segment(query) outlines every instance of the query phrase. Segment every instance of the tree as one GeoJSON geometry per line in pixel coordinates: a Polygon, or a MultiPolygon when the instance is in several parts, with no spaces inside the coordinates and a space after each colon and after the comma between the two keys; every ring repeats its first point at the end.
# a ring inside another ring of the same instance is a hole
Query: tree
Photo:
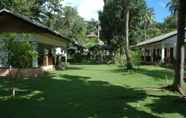
{"type": "Polygon", "coordinates": [[[45,0],[30,0],[32,1],[24,0],[1,0],[0,3],[0,9],[1,9],[5,8],[17,13],[20,13],[26,16],[27,16],[33,20],[36,20],[41,22],[42,14],[42,9],[45,2],[45,0]]]}
{"type": "Polygon", "coordinates": [[[127,0],[123,0],[125,1],[123,5],[125,6],[123,6],[124,8],[122,12],[124,19],[124,23],[125,21],[124,25],[124,29],[122,37],[123,40],[125,40],[125,46],[124,50],[125,50],[126,59],[127,63],[126,62],[127,69],[132,69],[133,68],[130,55],[129,54],[129,20],[130,14],[129,5],[129,1],[127,0]]]}
{"type": "Polygon", "coordinates": [[[178,14],[177,29],[178,32],[177,37],[176,54],[176,60],[175,75],[175,79],[173,85],[174,88],[183,95],[185,96],[185,94],[183,90],[184,86],[183,83],[184,85],[184,68],[185,60],[184,62],[185,58],[185,35],[186,17],[185,0],[179,0],[178,3],[178,12],[177,10],[178,14]]]}
{"type": "Polygon", "coordinates": [[[175,72],[175,78],[173,84],[165,88],[172,91],[176,91],[180,93],[181,95],[186,96],[184,89],[184,73],[185,55],[185,35],[186,17],[186,8],[183,6],[186,4],[185,0],[170,0],[172,1],[168,4],[170,8],[170,11],[171,9],[173,14],[177,13],[176,14],[177,18],[177,36],[176,51],[175,72]]]}
{"type": "Polygon", "coordinates": [[[144,40],[146,40],[150,37],[148,37],[148,33],[149,33],[147,29],[150,28],[150,24],[151,26],[154,22],[154,17],[153,19],[154,12],[153,14],[153,9],[149,8],[143,10],[146,10],[144,11],[144,15],[141,16],[141,18],[145,21],[142,23],[144,26],[144,40]]]}
{"type": "Polygon", "coordinates": [[[10,7],[8,6],[13,6],[14,3],[13,0],[1,0],[0,3],[0,9],[6,8],[7,9],[10,7]]]}
{"type": "MultiPolygon", "coordinates": [[[[55,30],[57,25],[58,25],[57,21],[61,20],[62,15],[63,11],[62,2],[63,0],[29,0],[1,0],[0,3],[0,9],[4,8],[8,9],[17,13],[19,13],[28,17],[33,20],[41,23],[48,26],[50,28],[55,30]]],[[[61,24],[60,22],[59,24],[61,24]]]]}
{"type": "MultiPolygon", "coordinates": [[[[120,50],[120,54],[123,53],[126,55],[127,62],[128,68],[131,68],[130,56],[129,47],[129,43],[134,44],[140,40],[144,38],[143,32],[144,30],[144,18],[141,18],[141,16],[145,16],[145,14],[149,14],[148,18],[152,18],[150,9],[148,9],[146,4],[144,0],[133,1],[121,0],[104,0],[105,3],[103,11],[99,13],[99,16],[101,28],[101,38],[105,43],[114,47],[114,51],[116,54],[118,50],[120,50]]],[[[147,25],[148,28],[151,25],[147,25]]]]}
{"type": "Polygon", "coordinates": [[[177,23],[176,19],[176,15],[173,15],[173,14],[169,16],[165,19],[164,23],[164,27],[168,30],[165,32],[169,32],[172,31],[176,29],[176,21],[177,23]]]}
{"type": "Polygon", "coordinates": [[[93,19],[90,20],[92,21],[87,21],[87,34],[92,33],[92,32],[97,33],[98,27],[98,21],[97,21],[93,19]]]}
{"type": "Polygon", "coordinates": [[[63,6],[62,1],[64,0],[44,0],[44,3],[42,3],[41,11],[42,11],[44,18],[43,16],[44,20],[44,24],[51,28],[53,30],[59,30],[58,27],[61,26],[62,22],[61,24],[62,20],[61,22],[63,15],[63,6]]]}
{"type": "Polygon", "coordinates": [[[60,32],[67,37],[68,37],[80,43],[81,44],[83,44],[86,38],[87,30],[87,25],[83,18],[79,16],[79,15],[76,9],[72,7],[68,6],[65,6],[63,9],[63,14],[64,18],[63,16],[61,24],[63,25],[58,25],[59,29],[60,32]]]}
{"type": "Polygon", "coordinates": [[[169,11],[170,10],[172,14],[176,14],[176,12],[178,9],[179,5],[178,4],[178,0],[170,0],[170,2],[168,2],[167,7],[169,7],[169,11]]]}

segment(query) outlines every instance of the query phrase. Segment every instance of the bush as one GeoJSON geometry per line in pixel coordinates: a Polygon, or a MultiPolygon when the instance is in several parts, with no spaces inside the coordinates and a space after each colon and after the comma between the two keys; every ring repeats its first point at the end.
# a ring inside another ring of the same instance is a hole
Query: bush
{"type": "MultiPolygon", "coordinates": [[[[131,50],[129,54],[130,54],[131,60],[133,66],[139,66],[141,63],[141,55],[139,50],[131,50]]],[[[114,59],[116,64],[124,65],[126,66],[130,66],[132,65],[127,65],[126,57],[125,54],[121,54],[121,52],[119,52],[119,49],[116,53],[115,58],[114,59]]]]}
{"type": "Polygon", "coordinates": [[[119,48],[115,53],[114,58],[114,62],[115,64],[124,65],[126,61],[125,55],[121,53],[124,53],[119,51],[121,51],[119,48]]]}
{"type": "Polygon", "coordinates": [[[140,50],[133,50],[130,52],[131,56],[131,60],[134,66],[139,66],[141,63],[141,55],[140,50]]]}
{"type": "Polygon", "coordinates": [[[14,35],[10,35],[8,39],[4,40],[4,49],[7,50],[8,54],[8,65],[11,65],[12,67],[19,68],[27,68],[32,67],[32,63],[33,57],[34,59],[37,55],[37,54],[32,47],[32,45],[25,39],[24,38],[27,38],[25,37],[23,38],[18,41],[16,40],[14,35]]]}

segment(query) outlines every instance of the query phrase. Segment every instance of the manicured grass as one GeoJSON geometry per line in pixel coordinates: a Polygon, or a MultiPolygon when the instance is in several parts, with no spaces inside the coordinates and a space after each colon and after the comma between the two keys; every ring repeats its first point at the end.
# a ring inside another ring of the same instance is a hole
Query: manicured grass
{"type": "Polygon", "coordinates": [[[127,71],[116,65],[74,65],[69,67],[67,71],[58,71],[46,74],[39,78],[23,80],[18,80],[16,85],[18,89],[15,99],[10,97],[10,92],[8,89],[9,81],[5,80],[0,80],[0,116],[3,118],[129,118],[182,118],[186,117],[186,102],[178,101],[178,94],[173,93],[166,91],[162,91],[156,88],[170,84],[173,78],[173,73],[171,70],[162,68],[157,66],[140,66],[140,68],[134,71],[127,71]]]}

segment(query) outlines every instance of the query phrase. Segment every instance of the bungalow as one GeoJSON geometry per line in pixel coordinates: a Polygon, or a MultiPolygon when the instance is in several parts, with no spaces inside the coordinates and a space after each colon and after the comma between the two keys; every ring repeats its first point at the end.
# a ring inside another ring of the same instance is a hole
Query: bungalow
{"type": "Polygon", "coordinates": [[[177,31],[174,31],[172,32],[158,36],[154,38],[147,40],[144,41],[139,43],[134,47],[136,47],[140,48],[141,51],[142,63],[149,64],[155,63],[172,64],[174,63],[176,56],[176,49],[177,35],[177,31]]]}
{"type": "MultiPolygon", "coordinates": [[[[1,9],[3,10],[0,10],[0,33],[5,33],[3,32],[10,33],[17,33],[17,38],[15,39],[20,40],[23,35],[23,33],[25,33],[29,35],[28,41],[32,44],[34,48],[38,53],[38,58],[34,59],[33,60],[32,64],[33,68],[42,68],[42,70],[50,70],[54,68],[56,63],[56,56],[57,54],[62,54],[70,41],[69,39],[64,37],[60,34],[57,32],[52,30],[47,27],[35,22],[35,21],[30,20],[24,16],[21,15],[5,9],[1,9]],[[60,48],[62,52],[61,53],[59,52],[59,48],[60,48]]],[[[2,48],[0,48],[0,76],[2,75],[6,76],[9,72],[5,69],[9,66],[6,64],[7,60],[7,55],[6,51],[2,48]]],[[[1,39],[7,37],[1,37],[1,34],[0,37],[0,41],[2,41],[1,39]]]]}

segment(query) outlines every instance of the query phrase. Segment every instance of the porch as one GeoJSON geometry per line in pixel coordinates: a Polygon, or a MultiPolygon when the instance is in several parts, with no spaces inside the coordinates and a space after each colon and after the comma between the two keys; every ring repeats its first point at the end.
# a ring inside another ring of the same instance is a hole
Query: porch
{"type": "Polygon", "coordinates": [[[147,64],[174,64],[176,57],[176,47],[177,31],[174,31],[172,32],[158,36],[148,40],[138,43],[135,47],[140,49],[141,53],[141,59],[142,63],[147,64]]]}

